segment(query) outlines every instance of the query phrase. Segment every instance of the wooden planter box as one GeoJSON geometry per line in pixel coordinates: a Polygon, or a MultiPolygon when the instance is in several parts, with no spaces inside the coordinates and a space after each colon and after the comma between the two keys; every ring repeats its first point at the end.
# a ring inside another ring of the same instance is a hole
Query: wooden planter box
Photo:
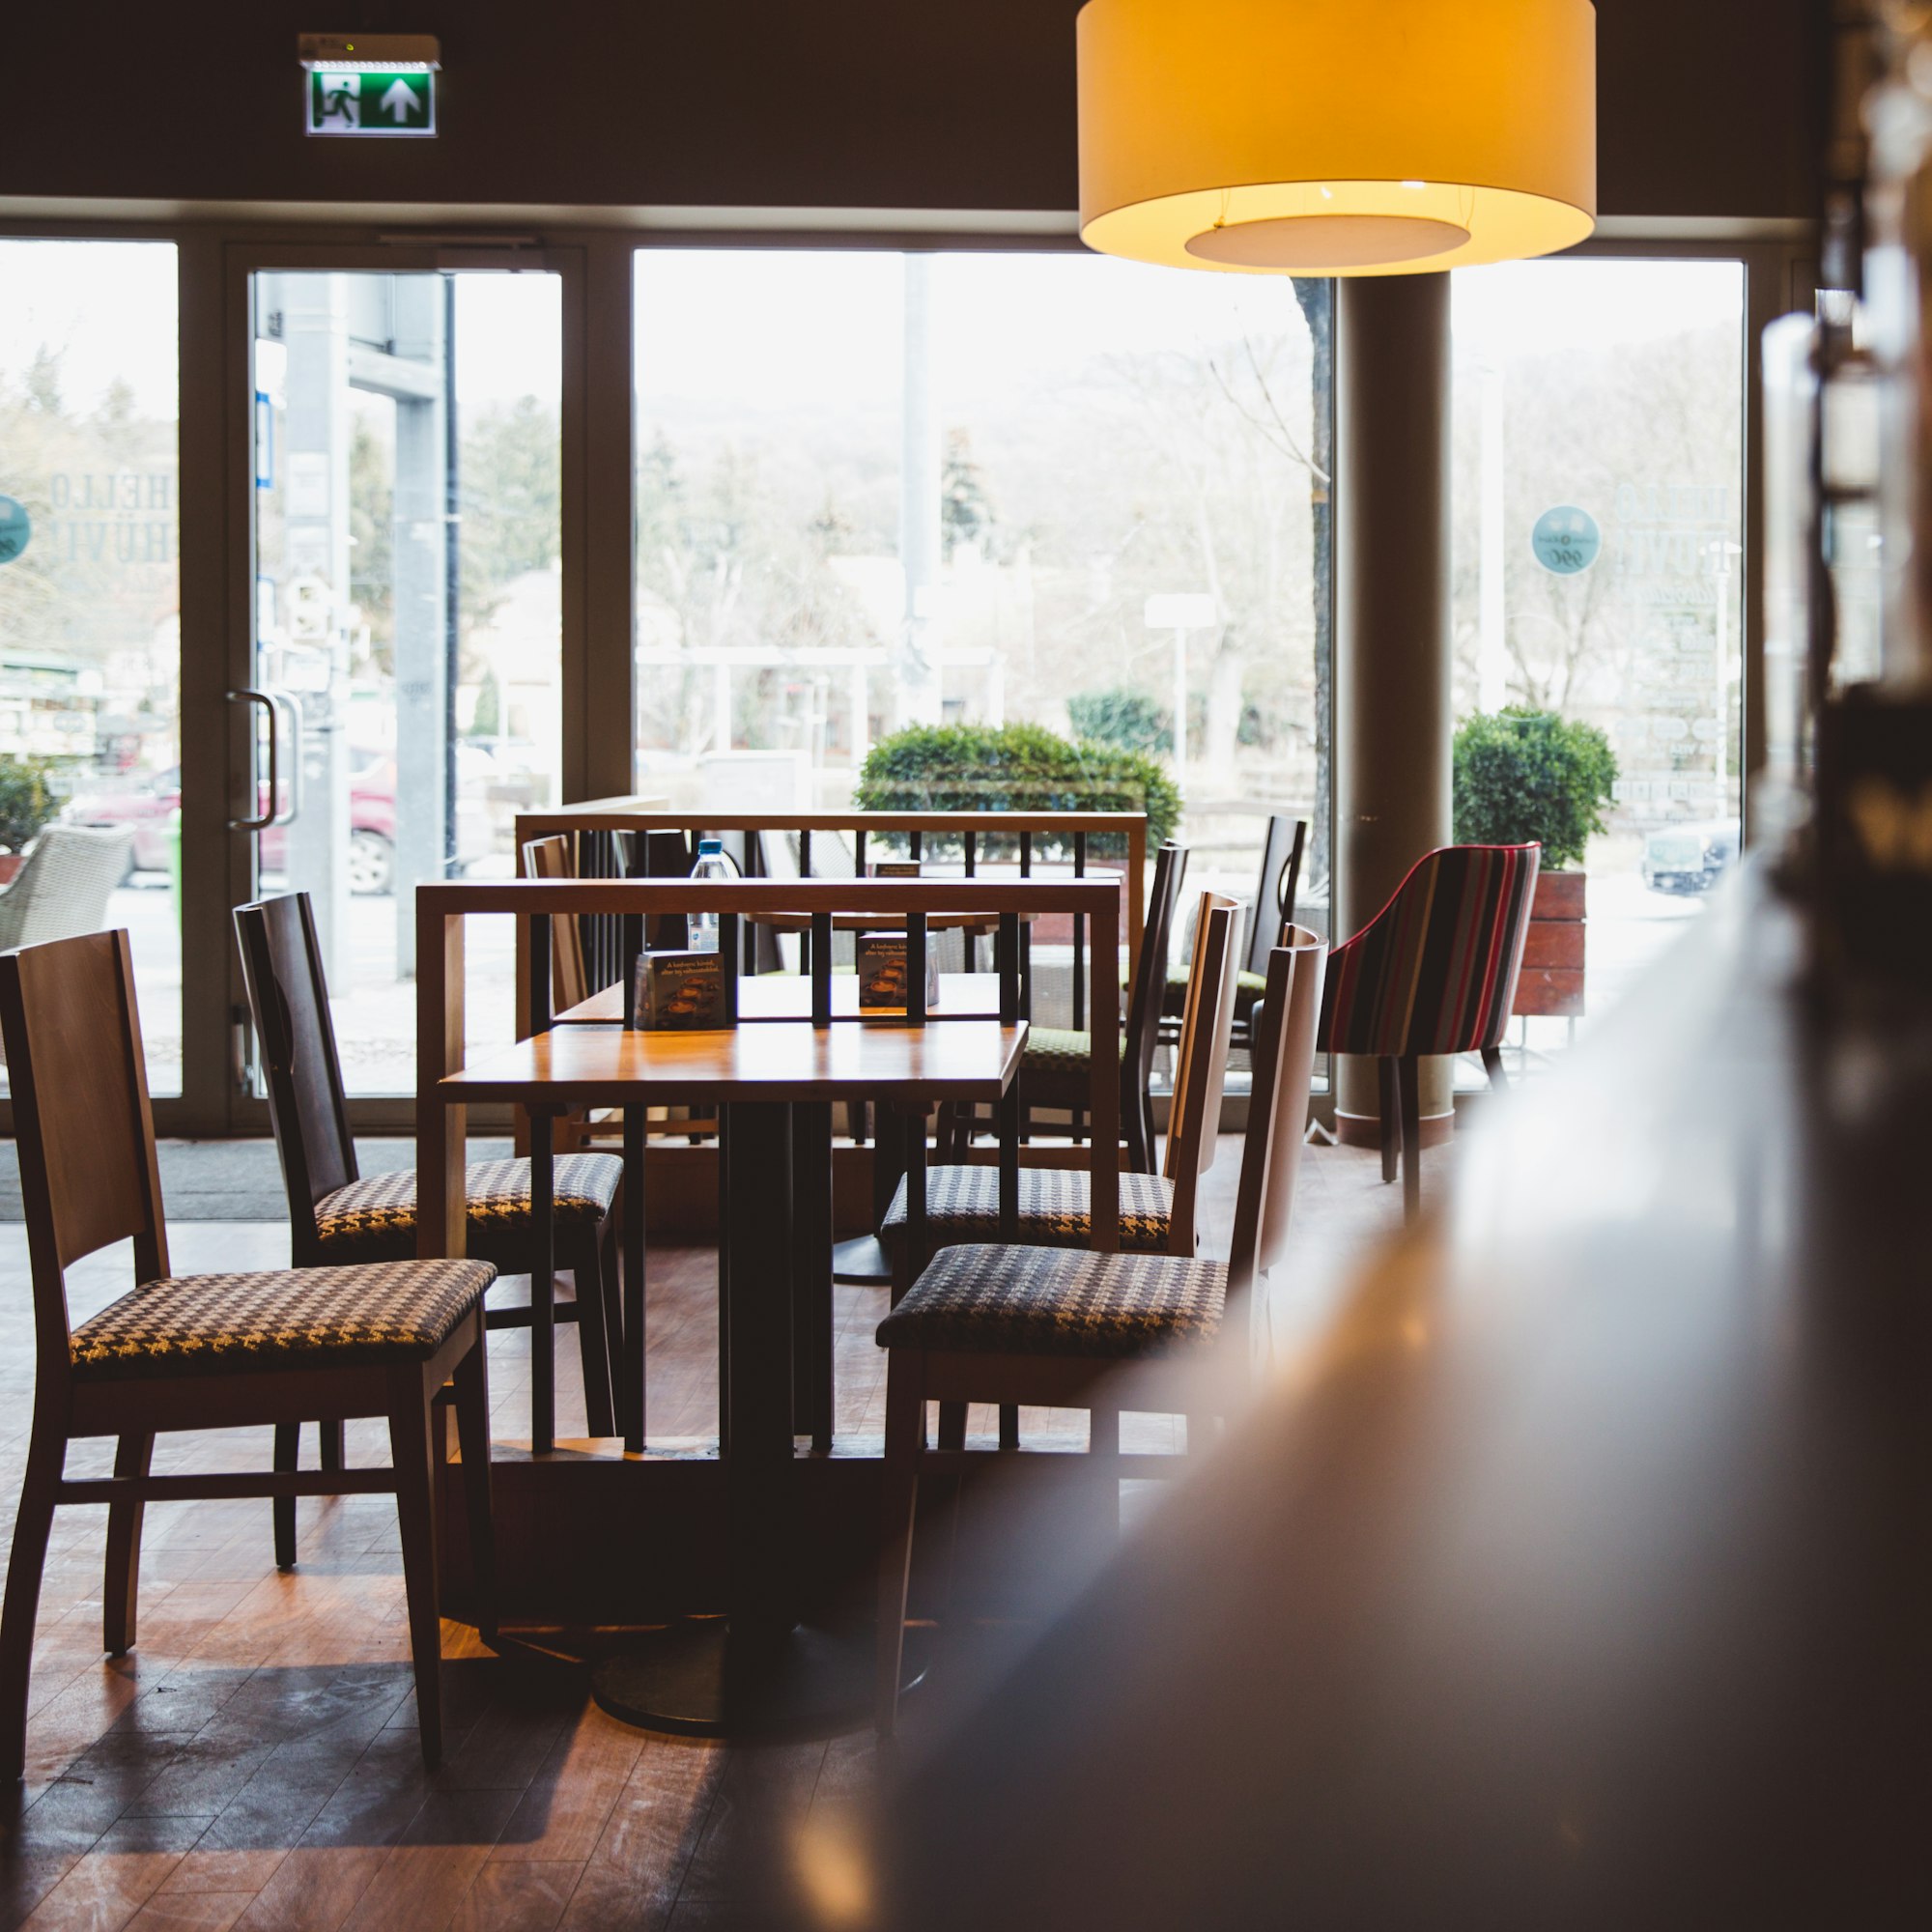
{"type": "Polygon", "coordinates": [[[1581,870],[1546,871],[1539,874],[1514,1009],[1518,1016],[1577,1017],[1583,1013],[1586,949],[1586,874],[1581,870]]]}

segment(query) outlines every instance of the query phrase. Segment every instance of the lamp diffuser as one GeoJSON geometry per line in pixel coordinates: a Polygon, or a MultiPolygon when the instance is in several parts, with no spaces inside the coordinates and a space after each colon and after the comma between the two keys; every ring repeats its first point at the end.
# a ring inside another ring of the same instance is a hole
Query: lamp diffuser
{"type": "Polygon", "coordinates": [[[1590,0],[1088,0],[1077,20],[1082,238],[1095,250],[1175,267],[1322,275],[1432,271],[1549,253],[1584,240],[1596,225],[1595,10],[1590,0]]]}

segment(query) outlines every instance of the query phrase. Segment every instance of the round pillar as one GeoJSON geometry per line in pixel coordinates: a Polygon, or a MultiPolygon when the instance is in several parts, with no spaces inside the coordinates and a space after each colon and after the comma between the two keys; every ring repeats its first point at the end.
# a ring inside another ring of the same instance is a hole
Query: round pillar
{"type": "MultiPolygon", "coordinates": [[[[1451,840],[1450,450],[1451,446],[1450,279],[1446,273],[1349,278],[1338,284],[1335,355],[1337,487],[1335,523],[1337,855],[1334,933],[1344,940],[1371,921],[1421,855],[1451,840]]],[[[1342,1139],[1361,1144],[1379,1140],[1376,1063],[1348,1055],[1340,1060],[1337,1118],[1342,1139]]],[[[1447,1136],[1453,1122],[1450,1061],[1427,1058],[1421,1065],[1423,1143],[1447,1136]]]]}

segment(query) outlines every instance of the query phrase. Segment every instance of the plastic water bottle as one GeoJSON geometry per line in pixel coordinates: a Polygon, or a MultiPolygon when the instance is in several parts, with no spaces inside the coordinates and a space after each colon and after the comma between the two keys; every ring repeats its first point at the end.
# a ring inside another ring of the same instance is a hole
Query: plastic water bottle
{"type": "MultiPolygon", "coordinates": [[[[738,870],[724,851],[721,839],[703,838],[699,840],[698,857],[691,875],[694,882],[732,879],[738,870]]],[[[715,910],[705,910],[693,915],[688,923],[690,951],[716,953],[720,943],[719,913],[715,910]]]]}

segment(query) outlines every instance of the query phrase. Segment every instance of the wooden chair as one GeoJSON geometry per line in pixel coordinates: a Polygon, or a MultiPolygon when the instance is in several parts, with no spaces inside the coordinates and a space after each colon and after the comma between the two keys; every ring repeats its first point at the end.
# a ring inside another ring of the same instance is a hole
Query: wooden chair
{"type": "Polygon", "coordinates": [[[496,1272],[486,1261],[415,1261],[340,1268],[172,1277],[128,935],[117,930],[0,953],[0,1024],[10,1071],[36,1304],[36,1381],[30,1444],[0,1619],[0,1741],[7,1776],[22,1776],[35,1620],[53,1513],[61,1502],[108,1505],[102,1647],[119,1656],[135,1643],[140,1534],[147,1501],[394,1492],[397,1499],[423,1756],[432,1768],[440,1758],[440,1646],[433,1489],[443,1437],[433,1424],[432,1398],[453,1378],[481,1629],[493,1634],[494,1571],[483,1293],[496,1272]],[[308,1418],[387,1418],[392,1468],[153,1475],[150,1460],[157,1432],[295,1424],[308,1418]],[[64,1270],[84,1256],[131,1236],[135,1289],[75,1328],[70,1322],[64,1270]],[[64,1474],[70,1440],[118,1437],[113,1477],[74,1481],[64,1474]]]}
{"type": "Polygon", "coordinates": [[[1230,1261],[1226,1265],[1187,1256],[1099,1252],[1011,1244],[976,1244],[945,1248],[881,1324],[876,1339],[889,1351],[884,1520],[878,1594],[877,1728],[888,1737],[895,1725],[912,1538],[925,1447],[925,1403],[1032,1403],[1092,1411],[1091,1450],[1100,1477],[1119,1457],[1119,1370],[1135,1363],[1134,1406],[1158,1407],[1162,1365],[1178,1369],[1172,1407],[1190,1412],[1200,1398],[1193,1377],[1207,1352],[1259,1353],[1265,1344],[1265,1300],[1254,1289],[1284,1253],[1306,1118],[1321,993],[1324,947],[1313,933],[1291,927],[1288,945],[1272,952],[1253,1062],[1253,1081],[1230,1261]]]}
{"type": "MultiPolygon", "coordinates": [[[[1122,1135],[1131,1171],[1152,1174],[1155,1137],[1150,1085],[1167,978],[1170,937],[1187,858],[1186,849],[1171,841],[1159,848],[1138,962],[1129,993],[1126,1023],[1121,1037],[1122,1135]]],[[[1078,1116],[1089,1102],[1091,1037],[1088,1032],[1033,1027],[1024,1050],[1018,1077],[1023,1109],[1054,1108],[1078,1116]]]]}
{"type": "MultiPolygon", "coordinates": [[[[1125,1172],[1121,1182],[1121,1245],[1128,1252],[1193,1255],[1197,1242],[1196,1204],[1199,1181],[1215,1158],[1238,957],[1235,941],[1242,909],[1232,899],[1208,892],[1203,895],[1176,1081],[1175,1103],[1160,1175],[1125,1172]]],[[[1086,1169],[1023,1165],[1014,1239],[1027,1245],[1087,1247],[1091,1239],[1091,1176],[1086,1169]]],[[[934,1250],[961,1243],[1000,1240],[999,1169],[984,1163],[928,1168],[927,1249],[934,1250]]],[[[895,1286],[903,1293],[927,1259],[909,1254],[906,1241],[907,1191],[902,1179],[878,1236],[895,1266],[895,1286]]]]}
{"type": "MultiPolygon", "coordinates": [[[[580,922],[572,916],[551,921],[552,963],[552,1011],[563,1011],[582,1003],[592,993],[586,969],[580,922]]],[[[559,834],[526,841],[523,849],[525,876],[541,879],[570,879],[577,876],[569,838],[559,834]]]]}
{"type": "MultiPolygon", "coordinates": [[[[322,961],[308,895],[295,893],[239,907],[234,916],[251,1011],[268,1079],[270,1110],[285,1182],[295,1268],[410,1260],[416,1250],[415,1176],[412,1168],[360,1178],[348,1114],[322,961]]],[[[572,1271],[576,1299],[558,1304],[554,1319],[579,1325],[587,1430],[600,1437],[617,1432],[612,1384],[621,1322],[615,1208],[624,1167],[616,1155],[575,1152],[555,1161],[554,1197],[558,1263],[572,1271]]],[[[504,1275],[532,1272],[529,1162],[516,1158],[469,1164],[467,1250],[504,1275]]],[[[295,1562],[295,1494],[276,1502],[276,1561],[284,1568],[295,1562]]],[[[299,1423],[291,1421],[276,1435],[276,1467],[293,1470],[299,1455],[299,1423]]],[[[526,1306],[489,1309],[490,1328],[528,1327],[532,1314],[526,1306]]],[[[325,1426],[321,1444],[325,1469],[339,1465],[339,1433],[325,1426]]]]}
{"type": "MultiPolygon", "coordinates": [[[[1267,957],[1293,920],[1309,823],[1283,813],[1268,817],[1266,837],[1248,926],[1246,947],[1237,986],[1234,1030],[1234,1046],[1244,1050],[1251,1040],[1251,1014],[1264,990],[1267,957]]],[[[1159,1041],[1165,1046],[1178,1044],[1189,976],[1188,965],[1170,964],[1159,1041]]]]}
{"type": "MultiPolygon", "coordinates": [[[[552,1012],[563,1012],[584,1001],[592,992],[580,922],[573,917],[552,920],[552,1012]]],[[[622,1111],[576,1108],[555,1117],[554,1145],[558,1152],[621,1150],[622,1111]]],[[[523,849],[525,876],[539,879],[571,879],[577,877],[570,839],[561,834],[526,841],[523,849]]],[[[700,1117],[686,1109],[651,1109],[645,1132],[652,1137],[682,1135],[695,1139],[718,1133],[716,1115],[700,1117]]],[[[661,923],[676,925],[681,945],[684,920],[677,916],[661,923]]]]}
{"type": "Polygon", "coordinates": [[[1420,859],[1375,920],[1332,953],[1318,1050],[1378,1059],[1382,1179],[1392,1181],[1401,1156],[1406,1219],[1420,1211],[1419,1058],[1480,1051],[1493,1089],[1506,1087],[1499,1050],[1514,1003],[1539,867],[1540,845],[1441,847],[1420,859]]]}

